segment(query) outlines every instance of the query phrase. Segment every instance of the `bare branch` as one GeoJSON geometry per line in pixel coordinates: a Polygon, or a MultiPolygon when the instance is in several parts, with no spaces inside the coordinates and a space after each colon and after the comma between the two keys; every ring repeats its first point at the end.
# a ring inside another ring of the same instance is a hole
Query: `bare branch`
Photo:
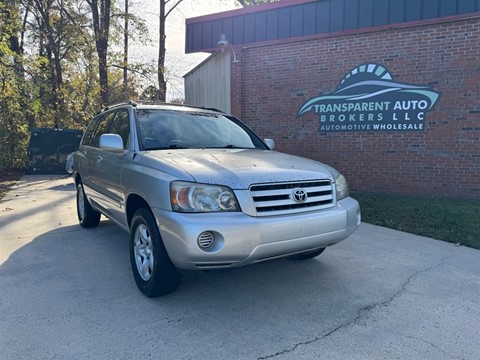
{"type": "MultiPolygon", "coordinates": [[[[171,9],[167,11],[165,15],[165,20],[169,15],[179,4],[183,2],[183,0],[179,0],[170,8],[171,9]]],[[[167,4],[169,1],[164,2],[167,4]]]]}

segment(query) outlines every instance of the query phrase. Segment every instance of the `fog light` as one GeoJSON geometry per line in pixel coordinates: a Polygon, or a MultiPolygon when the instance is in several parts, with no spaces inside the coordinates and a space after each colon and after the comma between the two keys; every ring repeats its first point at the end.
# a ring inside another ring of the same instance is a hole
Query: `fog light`
{"type": "Polygon", "coordinates": [[[209,231],[208,231],[201,233],[198,237],[197,242],[198,246],[202,249],[207,249],[211,247],[212,247],[215,242],[215,237],[213,233],[209,231]]]}

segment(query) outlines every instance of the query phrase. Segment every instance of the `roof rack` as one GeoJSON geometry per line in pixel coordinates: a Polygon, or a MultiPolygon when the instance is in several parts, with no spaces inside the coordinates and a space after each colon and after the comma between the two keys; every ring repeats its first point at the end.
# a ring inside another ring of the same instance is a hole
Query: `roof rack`
{"type": "Polygon", "coordinates": [[[118,103],[110,105],[107,106],[103,108],[99,111],[98,110],[97,115],[110,109],[115,108],[120,106],[129,105],[136,107],[138,104],[134,101],[129,100],[129,101],[118,103]]]}
{"type": "MultiPolygon", "coordinates": [[[[206,110],[209,110],[219,112],[224,114],[225,112],[221,110],[211,107],[198,107],[199,108],[206,110]]],[[[196,108],[198,108],[195,106],[190,106],[196,108]]]]}
{"type": "Polygon", "coordinates": [[[185,104],[176,104],[157,101],[147,100],[142,100],[137,102],[129,100],[130,101],[109,105],[103,108],[99,111],[98,110],[97,115],[106,111],[120,106],[129,105],[136,107],[139,105],[169,105],[176,106],[193,108],[198,109],[218,112],[224,114],[225,114],[225,112],[216,108],[211,107],[197,106],[185,104]]]}
{"type": "Polygon", "coordinates": [[[165,105],[176,106],[193,108],[205,110],[214,111],[225,114],[225,112],[221,110],[211,107],[198,106],[186,104],[177,104],[164,102],[147,100],[146,101],[140,100],[137,105],[165,105]]]}

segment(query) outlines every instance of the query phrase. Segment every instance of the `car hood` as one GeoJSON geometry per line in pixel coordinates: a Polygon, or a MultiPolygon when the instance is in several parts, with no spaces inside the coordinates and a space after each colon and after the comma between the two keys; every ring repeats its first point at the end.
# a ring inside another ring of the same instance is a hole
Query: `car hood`
{"type": "Polygon", "coordinates": [[[327,179],[333,180],[338,173],[332,168],[313,160],[269,150],[237,149],[178,149],[172,150],[150,151],[151,155],[187,172],[195,181],[201,183],[226,185],[233,189],[248,189],[250,185],[255,184],[277,182],[285,182],[327,179]]]}

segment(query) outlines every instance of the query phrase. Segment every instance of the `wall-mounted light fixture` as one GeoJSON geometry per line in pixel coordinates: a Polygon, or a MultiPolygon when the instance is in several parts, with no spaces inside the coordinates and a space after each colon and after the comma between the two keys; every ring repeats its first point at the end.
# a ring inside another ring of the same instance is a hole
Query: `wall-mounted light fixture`
{"type": "Polygon", "coordinates": [[[239,62],[237,59],[236,54],[234,50],[232,45],[230,44],[226,38],[226,36],[223,32],[220,36],[219,40],[217,43],[217,47],[218,47],[222,50],[226,47],[230,49],[233,54],[233,63],[237,63],[239,62]]]}

